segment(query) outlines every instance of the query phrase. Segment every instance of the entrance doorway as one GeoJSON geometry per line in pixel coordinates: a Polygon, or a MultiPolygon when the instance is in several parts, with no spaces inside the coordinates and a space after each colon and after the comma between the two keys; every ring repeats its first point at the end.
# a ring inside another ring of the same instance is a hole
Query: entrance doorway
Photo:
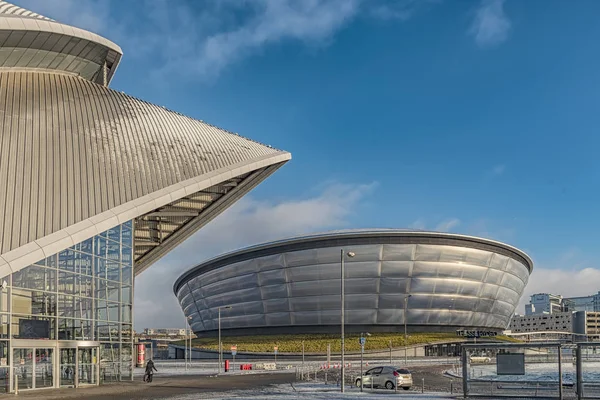
{"type": "Polygon", "coordinates": [[[80,347],[77,349],[78,359],[78,377],[80,386],[87,385],[97,385],[99,380],[98,357],[99,347],[80,347]]]}
{"type": "Polygon", "coordinates": [[[98,385],[99,379],[99,345],[93,344],[89,342],[69,342],[65,343],[59,343],[60,359],[59,357],[60,379],[59,385],[62,387],[78,387],[98,385]]]}
{"type": "Polygon", "coordinates": [[[99,384],[99,353],[100,343],[93,341],[60,341],[20,340],[14,339],[10,351],[12,355],[11,363],[12,371],[10,387],[14,390],[26,390],[59,387],[77,387],[94,386],[99,384]]]}
{"type": "Polygon", "coordinates": [[[13,348],[13,357],[14,375],[18,382],[15,382],[19,390],[49,388],[54,387],[54,348],[13,348]]]}

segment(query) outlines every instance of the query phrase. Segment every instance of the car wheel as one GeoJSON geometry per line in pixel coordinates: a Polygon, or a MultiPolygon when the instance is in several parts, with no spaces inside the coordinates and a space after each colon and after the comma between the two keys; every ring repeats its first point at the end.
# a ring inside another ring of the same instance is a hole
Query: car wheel
{"type": "Polygon", "coordinates": [[[411,388],[409,387],[403,387],[404,390],[408,390],[411,388]]]}
{"type": "Polygon", "coordinates": [[[387,381],[385,385],[385,388],[390,390],[394,389],[394,385],[393,382],[389,381],[387,381]]]}
{"type": "Polygon", "coordinates": [[[355,384],[356,387],[360,387],[361,385],[361,379],[356,379],[355,384]]]}

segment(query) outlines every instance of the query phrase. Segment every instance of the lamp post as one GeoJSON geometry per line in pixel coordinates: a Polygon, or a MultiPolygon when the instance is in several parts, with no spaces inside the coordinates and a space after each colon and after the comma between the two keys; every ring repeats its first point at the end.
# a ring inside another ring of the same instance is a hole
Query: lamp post
{"type": "Polygon", "coordinates": [[[219,306],[218,309],[218,351],[219,355],[218,360],[218,371],[219,375],[221,373],[222,355],[221,332],[221,309],[231,309],[231,306],[219,306]]]}
{"type": "Polygon", "coordinates": [[[404,297],[404,342],[405,358],[405,368],[407,365],[407,305],[408,299],[413,295],[409,294],[408,295],[404,297]]]}
{"type": "Polygon", "coordinates": [[[346,255],[351,258],[355,256],[355,253],[351,252],[344,253],[344,249],[341,249],[340,255],[341,259],[341,324],[341,387],[341,392],[344,393],[345,391],[344,382],[345,384],[345,362],[344,358],[345,354],[344,329],[345,319],[345,276],[344,263],[346,255]]]}
{"type": "Polygon", "coordinates": [[[187,316],[186,318],[185,333],[186,338],[185,342],[185,346],[187,355],[185,358],[186,372],[188,369],[188,361],[189,359],[189,364],[191,367],[191,361],[192,357],[191,356],[192,346],[191,331],[192,333],[191,327],[189,322],[192,318],[192,316],[187,316]],[[189,342],[189,353],[188,350],[188,340],[189,342]],[[189,336],[188,333],[188,327],[189,329],[189,336]]]}
{"type": "Polygon", "coordinates": [[[368,336],[372,335],[371,334],[367,332],[365,333],[361,333],[361,337],[360,341],[361,347],[361,354],[360,373],[360,389],[362,393],[363,391],[363,386],[364,382],[363,375],[363,357],[365,341],[364,335],[368,336]]]}

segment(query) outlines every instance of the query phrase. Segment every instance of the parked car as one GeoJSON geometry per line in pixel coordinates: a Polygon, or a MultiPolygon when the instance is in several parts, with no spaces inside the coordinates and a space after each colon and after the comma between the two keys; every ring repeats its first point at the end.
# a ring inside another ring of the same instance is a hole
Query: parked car
{"type": "Polygon", "coordinates": [[[388,389],[394,389],[396,386],[405,390],[409,390],[413,384],[412,375],[408,369],[391,366],[380,366],[369,369],[361,376],[356,377],[354,382],[357,387],[361,387],[361,380],[363,383],[363,387],[371,387],[371,382],[373,387],[384,387],[388,389]]]}

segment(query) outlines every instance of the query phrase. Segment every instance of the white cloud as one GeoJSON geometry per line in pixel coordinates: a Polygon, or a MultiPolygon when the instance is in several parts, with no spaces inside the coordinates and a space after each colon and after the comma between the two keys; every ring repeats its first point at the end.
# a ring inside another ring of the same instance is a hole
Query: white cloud
{"type": "Polygon", "coordinates": [[[173,282],[185,271],[196,264],[223,253],[254,244],[275,240],[306,233],[348,227],[351,214],[375,188],[377,184],[349,185],[335,184],[316,196],[304,199],[279,202],[257,201],[248,196],[244,198],[169,254],[136,278],[134,314],[134,322],[137,330],[147,327],[174,327],[183,326],[184,321],[181,309],[172,291],[173,282]]]}
{"type": "Polygon", "coordinates": [[[442,232],[448,232],[452,230],[459,225],[460,225],[460,220],[457,218],[452,218],[441,222],[435,227],[435,231],[442,232]]]}
{"type": "Polygon", "coordinates": [[[497,176],[501,175],[505,172],[506,166],[502,164],[501,164],[493,167],[492,172],[492,174],[497,176]]]}
{"type": "Polygon", "coordinates": [[[421,218],[419,218],[409,225],[409,228],[414,229],[422,230],[426,230],[427,229],[427,225],[425,220],[421,218]]]}
{"type": "Polygon", "coordinates": [[[370,14],[377,18],[385,20],[396,20],[405,21],[409,19],[422,7],[437,3],[442,0],[386,0],[382,1],[372,0],[370,3],[370,14]]]}
{"type": "Polygon", "coordinates": [[[120,45],[127,57],[151,58],[148,69],[154,73],[157,83],[171,76],[199,77],[209,81],[218,76],[222,70],[273,45],[286,41],[315,46],[328,45],[337,32],[359,16],[368,15],[383,19],[406,20],[423,4],[432,4],[438,1],[395,0],[391,2],[380,0],[209,0],[196,4],[181,1],[147,0],[139,3],[139,7],[131,8],[112,0],[14,0],[24,7],[62,22],[90,30],[103,35],[120,45]]]}
{"type": "Polygon", "coordinates": [[[535,268],[526,287],[518,308],[517,312],[524,313],[524,305],[528,303],[531,295],[538,293],[550,293],[560,295],[567,297],[582,296],[586,296],[600,292],[600,269],[593,268],[589,267],[581,269],[575,267],[571,268],[559,268],[555,269],[541,268],[535,268]]]}
{"type": "Polygon", "coordinates": [[[410,224],[409,228],[413,229],[422,230],[430,230],[440,232],[447,232],[451,231],[462,223],[459,218],[449,218],[441,221],[436,224],[429,224],[424,218],[419,218],[410,224]]]}
{"type": "Polygon", "coordinates": [[[504,0],[481,0],[480,6],[476,11],[474,20],[469,31],[470,34],[473,35],[477,44],[482,47],[488,47],[500,44],[507,39],[511,27],[511,23],[504,11],[504,0]]]}

